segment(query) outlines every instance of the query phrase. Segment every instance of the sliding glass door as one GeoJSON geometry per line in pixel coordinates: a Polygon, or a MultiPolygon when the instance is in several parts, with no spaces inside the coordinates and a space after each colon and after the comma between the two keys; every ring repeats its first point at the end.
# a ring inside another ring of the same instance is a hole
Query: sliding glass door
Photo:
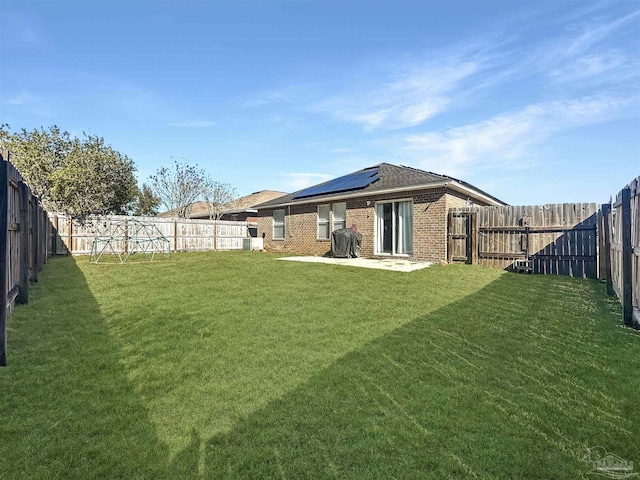
{"type": "Polygon", "coordinates": [[[412,255],[412,201],[385,202],[377,203],[375,207],[376,226],[375,254],[402,255],[412,255]]]}

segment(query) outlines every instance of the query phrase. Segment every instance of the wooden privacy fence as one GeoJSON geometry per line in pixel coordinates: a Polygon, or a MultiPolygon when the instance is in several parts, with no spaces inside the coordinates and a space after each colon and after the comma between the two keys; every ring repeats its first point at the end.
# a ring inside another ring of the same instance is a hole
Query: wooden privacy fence
{"type": "Polygon", "coordinates": [[[9,153],[5,150],[0,150],[0,227],[0,257],[4,261],[0,273],[0,366],[6,366],[7,319],[14,307],[15,303],[28,303],[29,282],[37,281],[37,277],[48,257],[48,248],[47,235],[48,223],[47,214],[29,188],[18,171],[9,161],[9,153]]]}
{"type": "Polygon", "coordinates": [[[482,265],[517,271],[598,279],[606,280],[609,295],[617,295],[622,304],[624,324],[640,328],[640,176],[618,193],[615,200],[599,209],[594,203],[555,204],[535,206],[472,207],[450,209],[448,219],[448,261],[482,265]]]}
{"type": "Polygon", "coordinates": [[[170,242],[171,251],[243,250],[243,242],[249,235],[247,229],[255,224],[247,222],[240,222],[170,218],[144,217],[135,217],[114,215],[89,218],[81,223],[66,215],[49,214],[50,220],[49,241],[53,252],[57,255],[90,255],[94,237],[103,229],[107,229],[112,222],[124,222],[128,219],[134,219],[138,221],[154,225],[170,242]]]}
{"type": "Polygon", "coordinates": [[[602,252],[602,262],[603,276],[606,280],[608,293],[617,295],[622,304],[624,324],[628,326],[640,327],[640,180],[639,176],[630,184],[624,188],[617,194],[615,202],[602,205],[602,213],[601,217],[603,245],[602,252]]]}
{"type": "Polygon", "coordinates": [[[448,262],[461,262],[505,269],[546,274],[591,278],[598,278],[598,263],[597,208],[595,203],[574,203],[531,206],[508,206],[457,208],[449,210],[448,227],[448,262]]]}

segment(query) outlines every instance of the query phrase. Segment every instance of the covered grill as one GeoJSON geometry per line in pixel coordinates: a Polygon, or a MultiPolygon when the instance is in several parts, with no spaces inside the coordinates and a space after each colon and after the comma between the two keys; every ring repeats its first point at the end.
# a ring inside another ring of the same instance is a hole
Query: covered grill
{"type": "Polygon", "coordinates": [[[331,256],[333,257],[348,258],[359,257],[361,249],[362,235],[353,228],[346,228],[333,231],[331,238],[331,256]]]}

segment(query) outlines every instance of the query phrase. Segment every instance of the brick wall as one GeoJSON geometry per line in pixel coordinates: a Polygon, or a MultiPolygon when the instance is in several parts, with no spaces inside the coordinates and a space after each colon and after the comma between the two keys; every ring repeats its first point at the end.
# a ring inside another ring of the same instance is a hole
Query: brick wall
{"type": "MultiPolygon", "coordinates": [[[[447,257],[447,213],[449,208],[466,206],[467,197],[457,192],[444,188],[417,190],[400,193],[370,196],[347,200],[347,210],[346,223],[347,227],[355,225],[362,236],[362,257],[374,257],[374,239],[375,203],[387,200],[413,200],[413,254],[410,258],[421,261],[445,262],[447,257]]],[[[272,235],[273,229],[272,210],[260,210],[258,220],[258,235],[265,237],[265,248],[269,251],[295,253],[309,255],[322,255],[330,251],[330,240],[317,240],[317,206],[321,203],[285,207],[285,240],[273,240],[272,235]]]]}
{"type": "Polygon", "coordinates": [[[456,208],[467,207],[467,202],[469,199],[471,202],[471,206],[483,206],[487,204],[478,200],[470,200],[469,197],[461,193],[451,190],[447,190],[447,211],[452,208],[456,208]]]}
{"type": "Polygon", "coordinates": [[[285,239],[273,239],[273,210],[260,210],[258,214],[258,236],[264,236],[265,248],[269,251],[295,253],[310,255],[322,255],[330,251],[331,245],[329,240],[317,240],[317,203],[285,207],[285,239]]]}
{"type": "Polygon", "coordinates": [[[347,202],[347,225],[355,224],[363,236],[362,255],[366,257],[375,257],[374,250],[374,223],[375,219],[374,208],[376,202],[396,200],[413,200],[413,254],[411,258],[416,260],[441,262],[446,260],[446,214],[447,210],[445,188],[438,189],[419,190],[401,193],[380,195],[359,199],[352,200],[347,202]]]}

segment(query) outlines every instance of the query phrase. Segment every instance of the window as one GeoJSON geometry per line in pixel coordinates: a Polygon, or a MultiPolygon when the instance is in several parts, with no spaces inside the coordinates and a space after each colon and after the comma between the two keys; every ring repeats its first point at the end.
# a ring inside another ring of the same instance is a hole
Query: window
{"type": "Polygon", "coordinates": [[[376,233],[375,250],[377,254],[404,255],[410,255],[412,252],[412,212],[413,208],[412,201],[402,201],[381,203],[377,203],[375,208],[376,222],[376,233]]]}
{"type": "Polygon", "coordinates": [[[285,239],[285,210],[283,209],[281,210],[273,210],[273,239],[285,239]]]}
{"type": "Polygon", "coordinates": [[[325,240],[329,239],[329,205],[322,205],[317,207],[317,238],[325,240]]]}
{"type": "Polygon", "coordinates": [[[346,203],[337,203],[332,205],[333,215],[333,220],[332,231],[346,228],[346,203]]]}

